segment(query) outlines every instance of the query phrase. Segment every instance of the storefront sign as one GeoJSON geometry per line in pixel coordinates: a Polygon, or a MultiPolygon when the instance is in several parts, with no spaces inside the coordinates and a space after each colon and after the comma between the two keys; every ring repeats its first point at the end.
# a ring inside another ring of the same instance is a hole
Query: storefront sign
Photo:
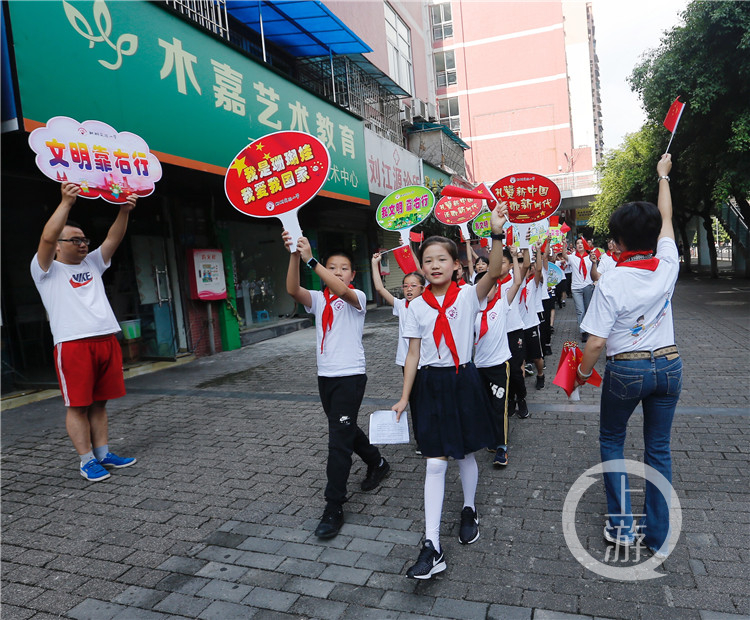
{"type": "Polygon", "coordinates": [[[577,208],[575,212],[576,214],[576,226],[587,226],[591,217],[593,214],[593,207],[585,207],[581,208],[577,208]]]}
{"type": "Polygon", "coordinates": [[[129,132],[119,132],[105,123],[90,120],[80,123],[72,118],[59,116],[49,120],[45,127],[34,130],[29,137],[29,144],[36,154],[35,163],[47,178],[61,182],[67,181],[78,184],[81,189],[80,196],[91,199],[101,197],[110,203],[123,204],[131,193],[143,197],[153,193],[155,184],[162,176],[161,164],[150,151],[145,141],[139,136],[129,132]]]}
{"type": "Polygon", "coordinates": [[[508,203],[508,218],[510,222],[526,224],[548,218],[555,212],[561,201],[560,191],[553,181],[544,176],[532,173],[519,173],[502,178],[491,186],[491,190],[498,200],[508,203]]]}
{"type": "Polygon", "coordinates": [[[331,166],[322,195],[369,205],[363,122],[351,114],[302,88],[222,42],[204,28],[175,16],[159,3],[141,1],[45,2],[43,6],[30,2],[15,0],[9,2],[10,24],[15,35],[13,44],[25,129],[31,131],[53,116],[64,115],[79,119],[97,119],[119,128],[127,128],[145,139],[161,161],[223,175],[226,171],[227,153],[235,153],[257,137],[283,129],[314,134],[325,144],[331,156],[331,166]]]}
{"type": "Polygon", "coordinates": [[[191,298],[206,301],[227,299],[226,281],[224,269],[222,251],[217,249],[193,249],[188,252],[192,255],[190,279],[191,298]]]}
{"type": "Polygon", "coordinates": [[[296,212],[316,195],[326,182],[330,166],[330,156],[324,144],[314,136],[301,132],[283,131],[267,135],[254,141],[239,152],[227,169],[224,186],[226,195],[231,204],[242,213],[255,217],[276,217],[280,219],[284,227],[292,236],[292,248],[296,248],[297,239],[302,236],[296,212]]]}
{"type": "Polygon", "coordinates": [[[422,167],[421,159],[409,151],[379,136],[365,127],[364,132],[368,171],[368,183],[370,192],[384,196],[397,189],[411,185],[418,185],[423,183],[422,167]]]}
{"type": "Polygon", "coordinates": [[[445,196],[437,202],[435,209],[435,218],[443,224],[459,226],[464,238],[468,240],[470,236],[468,227],[468,223],[480,213],[484,205],[484,200],[475,198],[457,197],[449,197],[445,196]]]}

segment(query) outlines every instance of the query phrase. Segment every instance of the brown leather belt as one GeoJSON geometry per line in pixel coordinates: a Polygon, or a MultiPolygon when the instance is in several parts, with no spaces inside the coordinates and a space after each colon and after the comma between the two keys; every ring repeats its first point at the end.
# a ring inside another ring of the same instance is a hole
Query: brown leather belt
{"type": "Polygon", "coordinates": [[[636,360],[641,360],[662,357],[672,354],[678,354],[678,350],[676,345],[671,345],[657,349],[652,352],[648,351],[640,351],[626,352],[607,357],[607,361],[636,360]]]}

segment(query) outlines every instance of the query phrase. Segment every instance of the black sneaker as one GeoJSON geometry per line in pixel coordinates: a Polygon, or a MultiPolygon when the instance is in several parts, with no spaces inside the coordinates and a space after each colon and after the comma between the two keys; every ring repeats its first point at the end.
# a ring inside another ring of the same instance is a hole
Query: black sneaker
{"type": "Polygon", "coordinates": [[[445,570],[446,568],[445,557],[443,552],[438,553],[435,549],[431,541],[426,540],[419,555],[416,563],[408,569],[406,575],[410,578],[426,580],[431,578],[431,576],[445,570]]]}
{"type": "Polygon", "coordinates": [[[515,399],[511,400],[509,399],[507,403],[508,416],[509,418],[516,414],[516,403],[515,399]]]}
{"type": "Polygon", "coordinates": [[[375,489],[390,472],[390,466],[385,459],[381,457],[381,461],[379,465],[375,466],[368,466],[367,474],[361,485],[361,489],[364,491],[369,491],[375,489]]]}
{"type": "Polygon", "coordinates": [[[519,418],[524,419],[528,418],[530,415],[525,399],[518,401],[518,409],[517,414],[519,418]]]}
{"type": "Polygon", "coordinates": [[[539,390],[543,389],[545,385],[545,376],[543,375],[539,376],[539,374],[536,378],[536,389],[539,390]]]}
{"type": "Polygon", "coordinates": [[[322,539],[329,539],[334,537],[339,533],[344,521],[342,506],[328,505],[324,511],[323,515],[320,522],[315,531],[315,536],[322,539]]]}
{"type": "Polygon", "coordinates": [[[493,467],[502,467],[507,466],[508,463],[507,450],[502,448],[498,448],[495,454],[493,461],[493,467]]]}
{"type": "Polygon", "coordinates": [[[461,518],[459,536],[459,543],[466,545],[475,542],[479,537],[479,531],[478,527],[479,521],[477,511],[465,505],[461,513],[461,518]]]}
{"type": "Polygon", "coordinates": [[[534,364],[530,363],[526,363],[524,367],[524,370],[525,376],[533,376],[535,373],[535,369],[534,364]]]}

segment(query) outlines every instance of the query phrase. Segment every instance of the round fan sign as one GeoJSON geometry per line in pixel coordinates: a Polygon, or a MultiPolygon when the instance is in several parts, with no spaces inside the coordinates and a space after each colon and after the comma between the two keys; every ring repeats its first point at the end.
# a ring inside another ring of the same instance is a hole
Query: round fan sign
{"type": "Polygon", "coordinates": [[[552,288],[556,287],[559,283],[565,280],[565,276],[561,268],[553,263],[548,264],[548,273],[547,284],[548,288],[552,288]]]}
{"type": "Polygon", "coordinates": [[[330,166],[330,156],[326,147],[319,139],[307,133],[294,131],[280,131],[257,139],[242,149],[233,159],[226,172],[224,185],[226,196],[234,208],[247,215],[260,218],[275,217],[280,219],[284,227],[292,235],[292,248],[296,247],[297,240],[302,234],[297,217],[297,210],[315,197],[327,180],[330,166]]]}
{"type": "Polygon", "coordinates": [[[485,211],[475,218],[472,223],[472,230],[479,238],[489,238],[491,235],[491,212],[487,212],[485,211]]]}
{"type": "Polygon", "coordinates": [[[560,190],[553,181],[542,175],[531,173],[518,173],[502,178],[492,185],[491,190],[497,199],[508,204],[508,218],[511,223],[526,224],[548,218],[555,212],[560,204],[561,198],[560,190]]]}
{"type": "Polygon", "coordinates": [[[442,197],[435,206],[435,217],[443,224],[459,226],[465,239],[469,239],[468,223],[480,213],[484,204],[484,200],[480,199],[463,197],[442,197]]]}
{"type": "Polygon", "coordinates": [[[391,193],[383,199],[376,211],[376,219],[378,224],[386,230],[395,231],[412,228],[424,220],[430,215],[435,201],[433,192],[424,186],[414,185],[404,187],[391,193]]]}

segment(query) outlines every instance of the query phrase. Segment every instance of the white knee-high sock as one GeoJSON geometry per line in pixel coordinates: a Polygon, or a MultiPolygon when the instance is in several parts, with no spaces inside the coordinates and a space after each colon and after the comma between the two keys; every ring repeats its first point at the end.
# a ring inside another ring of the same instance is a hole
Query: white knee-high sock
{"type": "Polygon", "coordinates": [[[435,458],[427,458],[426,463],[426,471],[424,491],[425,521],[425,538],[431,541],[435,549],[440,552],[439,534],[445,487],[445,475],[448,463],[444,460],[435,458]]]}
{"type": "Polygon", "coordinates": [[[478,480],[478,466],[476,462],[474,453],[466,454],[463,459],[457,460],[459,467],[460,476],[464,495],[464,505],[469,507],[475,510],[475,496],[478,480]]]}

